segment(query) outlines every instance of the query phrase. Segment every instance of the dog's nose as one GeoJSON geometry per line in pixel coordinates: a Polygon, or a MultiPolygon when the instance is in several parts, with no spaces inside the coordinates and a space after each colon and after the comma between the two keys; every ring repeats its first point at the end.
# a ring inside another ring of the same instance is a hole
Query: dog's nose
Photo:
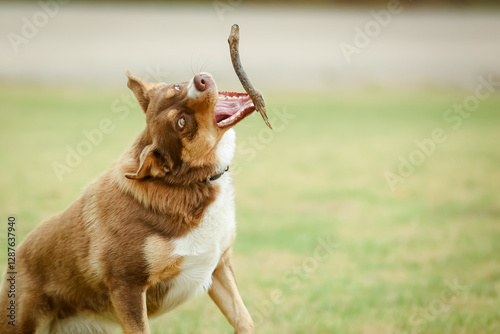
{"type": "Polygon", "coordinates": [[[201,73],[194,76],[194,84],[197,90],[201,92],[205,91],[206,89],[210,87],[213,83],[212,77],[208,74],[204,73],[201,73]]]}

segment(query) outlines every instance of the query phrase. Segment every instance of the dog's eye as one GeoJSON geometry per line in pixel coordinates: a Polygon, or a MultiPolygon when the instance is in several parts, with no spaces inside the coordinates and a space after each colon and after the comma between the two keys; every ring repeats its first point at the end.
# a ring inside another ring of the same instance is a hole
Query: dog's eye
{"type": "Polygon", "coordinates": [[[181,86],[179,85],[174,85],[174,89],[178,91],[181,91],[181,86]]]}
{"type": "Polygon", "coordinates": [[[178,125],[181,129],[182,128],[184,127],[186,122],[184,117],[182,117],[178,119],[178,125]]]}

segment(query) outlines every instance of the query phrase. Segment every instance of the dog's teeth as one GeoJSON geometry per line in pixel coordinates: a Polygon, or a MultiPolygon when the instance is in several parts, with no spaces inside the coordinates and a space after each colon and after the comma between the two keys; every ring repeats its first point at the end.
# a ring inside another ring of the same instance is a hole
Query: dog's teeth
{"type": "Polygon", "coordinates": [[[243,99],[247,96],[243,95],[220,95],[219,98],[219,100],[230,100],[243,99]]]}

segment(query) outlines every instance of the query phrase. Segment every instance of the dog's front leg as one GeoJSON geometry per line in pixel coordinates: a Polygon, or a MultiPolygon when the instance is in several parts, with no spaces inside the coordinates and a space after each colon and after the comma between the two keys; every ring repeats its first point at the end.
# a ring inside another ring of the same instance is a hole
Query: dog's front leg
{"type": "Polygon", "coordinates": [[[125,334],[151,334],[147,317],[146,296],[145,290],[141,287],[122,285],[110,289],[111,301],[115,311],[116,315],[125,334]]]}
{"type": "Polygon", "coordinates": [[[234,274],[231,266],[228,252],[226,252],[220,260],[212,275],[212,285],[208,292],[211,298],[223,313],[229,322],[235,329],[235,333],[239,334],[254,333],[254,325],[250,315],[244,304],[238,291],[234,274]]]}

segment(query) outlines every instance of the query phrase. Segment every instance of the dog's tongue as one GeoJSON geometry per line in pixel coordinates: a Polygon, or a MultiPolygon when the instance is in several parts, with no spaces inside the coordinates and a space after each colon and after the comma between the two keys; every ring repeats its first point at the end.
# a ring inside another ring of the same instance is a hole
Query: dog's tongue
{"type": "Polygon", "coordinates": [[[221,128],[232,126],[236,124],[255,110],[254,104],[248,94],[244,93],[224,92],[219,92],[219,98],[214,110],[216,123],[221,128]]]}

